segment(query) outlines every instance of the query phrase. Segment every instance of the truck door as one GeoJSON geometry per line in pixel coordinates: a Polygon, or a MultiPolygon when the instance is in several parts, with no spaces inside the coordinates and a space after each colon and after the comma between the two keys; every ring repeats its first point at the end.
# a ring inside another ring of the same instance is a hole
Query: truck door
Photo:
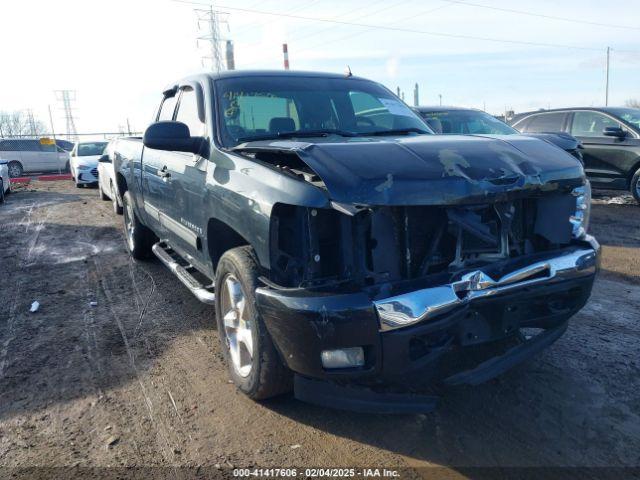
{"type": "MultiPolygon", "coordinates": [[[[161,168],[165,170],[169,176],[167,183],[171,201],[164,207],[164,211],[169,217],[162,219],[171,245],[186,258],[196,265],[204,260],[202,240],[204,227],[203,222],[204,214],[202,210],[206,171],[208,160],[200,155],[182,152],[170,152],[169,156],[163,157],[164,163],[161,168]]],[[[206,125],[199,113],[198,102],[202,101],[191,86],[186,86],[181,88],[175,120],[186,124],[189,128],[191,136],[204,136],[206,132],[206,125]]]]}
{"type": "MultiPolygon", "coordinates": [[[[162,240],[166,240],[167,231],[160,220],[160,212],[165,211],[172,202],[169,178],[165,168],[173,153],[144,147],[141,166],[142,172],[142,193],[145,218],[149,225],[162,240]]],[[[176,104],[176,95],[172,94],[164,97],[160,107],[157,119],[159,121],[172,120],[176,104]]]]}

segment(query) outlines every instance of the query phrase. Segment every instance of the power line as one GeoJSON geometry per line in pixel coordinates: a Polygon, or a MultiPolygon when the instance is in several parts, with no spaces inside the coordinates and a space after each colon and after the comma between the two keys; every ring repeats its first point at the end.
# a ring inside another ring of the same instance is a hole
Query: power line
{"type": "Polygon", "coordinates": [[[497,7],[469,2],[461,0],[441,0],[453,4],[487,9],[509,13],[561,21],[595,26],[635,30],[640,30],[640,27],[596,22],[557,16],[543,14],[507,8],[497,7]]]}
{"type": "MultiPolygon", "coordinates": [[[[313,49],[319,47],[338,42],[361,35],[363,35],[374,30],[374,28],[370,28],[363,31],[355,32],[329,40],[318,43],[294,52],[295,53],[302,53],[313,49]]],[[[412,14],[412,15],[396,20],[390,23],[391,26],[405,21],[411,19],[449,7],[451,5],[443,5],[424,11],[412,14]]],[[[246,66],[250,66],[262,62],[252,62],[246,66]]]]}
{"type": "MultiPolygon", "coordinates": [[[[500,43],[523,45],[543,47],[562,48],[591,51],[601,51],[601,48],[585,47],[574,45],[557,44],[505,39],[439,32],[407,28],[361,23],[304,16],[243,8],[218,5],[218,7],[233,11],[246,12],[270,16],[293,18],[295,19],[360,27],[364,28],[391,31],[422,34],[442,37],[484,41],[500,43]]],[[[171,0],[179,3],[198,4],[202,3],[185,0],[171,0]]]]}

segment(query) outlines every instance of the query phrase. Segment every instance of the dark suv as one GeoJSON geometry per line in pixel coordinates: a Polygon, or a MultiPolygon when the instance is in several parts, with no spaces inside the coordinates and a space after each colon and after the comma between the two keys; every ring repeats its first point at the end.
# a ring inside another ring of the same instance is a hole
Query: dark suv
{"type": "Polygon", "coordinates": [[[578,138],[584,146],[583,154],[586,173],[594,187],[621,190],[629,190],[640,204],[640,109],[611,107],[604,108],[569,108],[519,114],[510,121],[511,125],[523,133],[565,131],[578,138]]]}

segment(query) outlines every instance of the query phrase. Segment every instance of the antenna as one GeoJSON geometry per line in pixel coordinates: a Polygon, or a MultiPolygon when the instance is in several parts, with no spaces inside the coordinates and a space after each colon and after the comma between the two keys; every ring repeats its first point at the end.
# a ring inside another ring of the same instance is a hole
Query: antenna
{"type": "Polygon", "coordinates": [[[62,102],[66,123],[67,139],[73,141],[77,141],[78,137],[73,114],[72,102],[76,101],[76,90],[55,90],[55,94],[58,101],[62,102]]]}
{"type": "Polygon", "coordinates": [[[346,66],[345,75],[347,77],[352,77],[353,75],[349,65],[346,66]]]}

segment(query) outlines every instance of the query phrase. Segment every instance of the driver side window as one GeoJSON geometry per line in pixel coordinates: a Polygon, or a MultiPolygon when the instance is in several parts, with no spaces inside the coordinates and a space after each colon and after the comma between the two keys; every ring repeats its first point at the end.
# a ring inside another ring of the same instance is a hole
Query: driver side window
{"type": "Polygon", "coordinates": [[[598,112],[584,111],[575,111],[571,129],[571,134],[575,136],[588,137],[604,137],[603,132],[606,127],[615,127],[624,128],[623,126],[609,117],[598,112]]]}

